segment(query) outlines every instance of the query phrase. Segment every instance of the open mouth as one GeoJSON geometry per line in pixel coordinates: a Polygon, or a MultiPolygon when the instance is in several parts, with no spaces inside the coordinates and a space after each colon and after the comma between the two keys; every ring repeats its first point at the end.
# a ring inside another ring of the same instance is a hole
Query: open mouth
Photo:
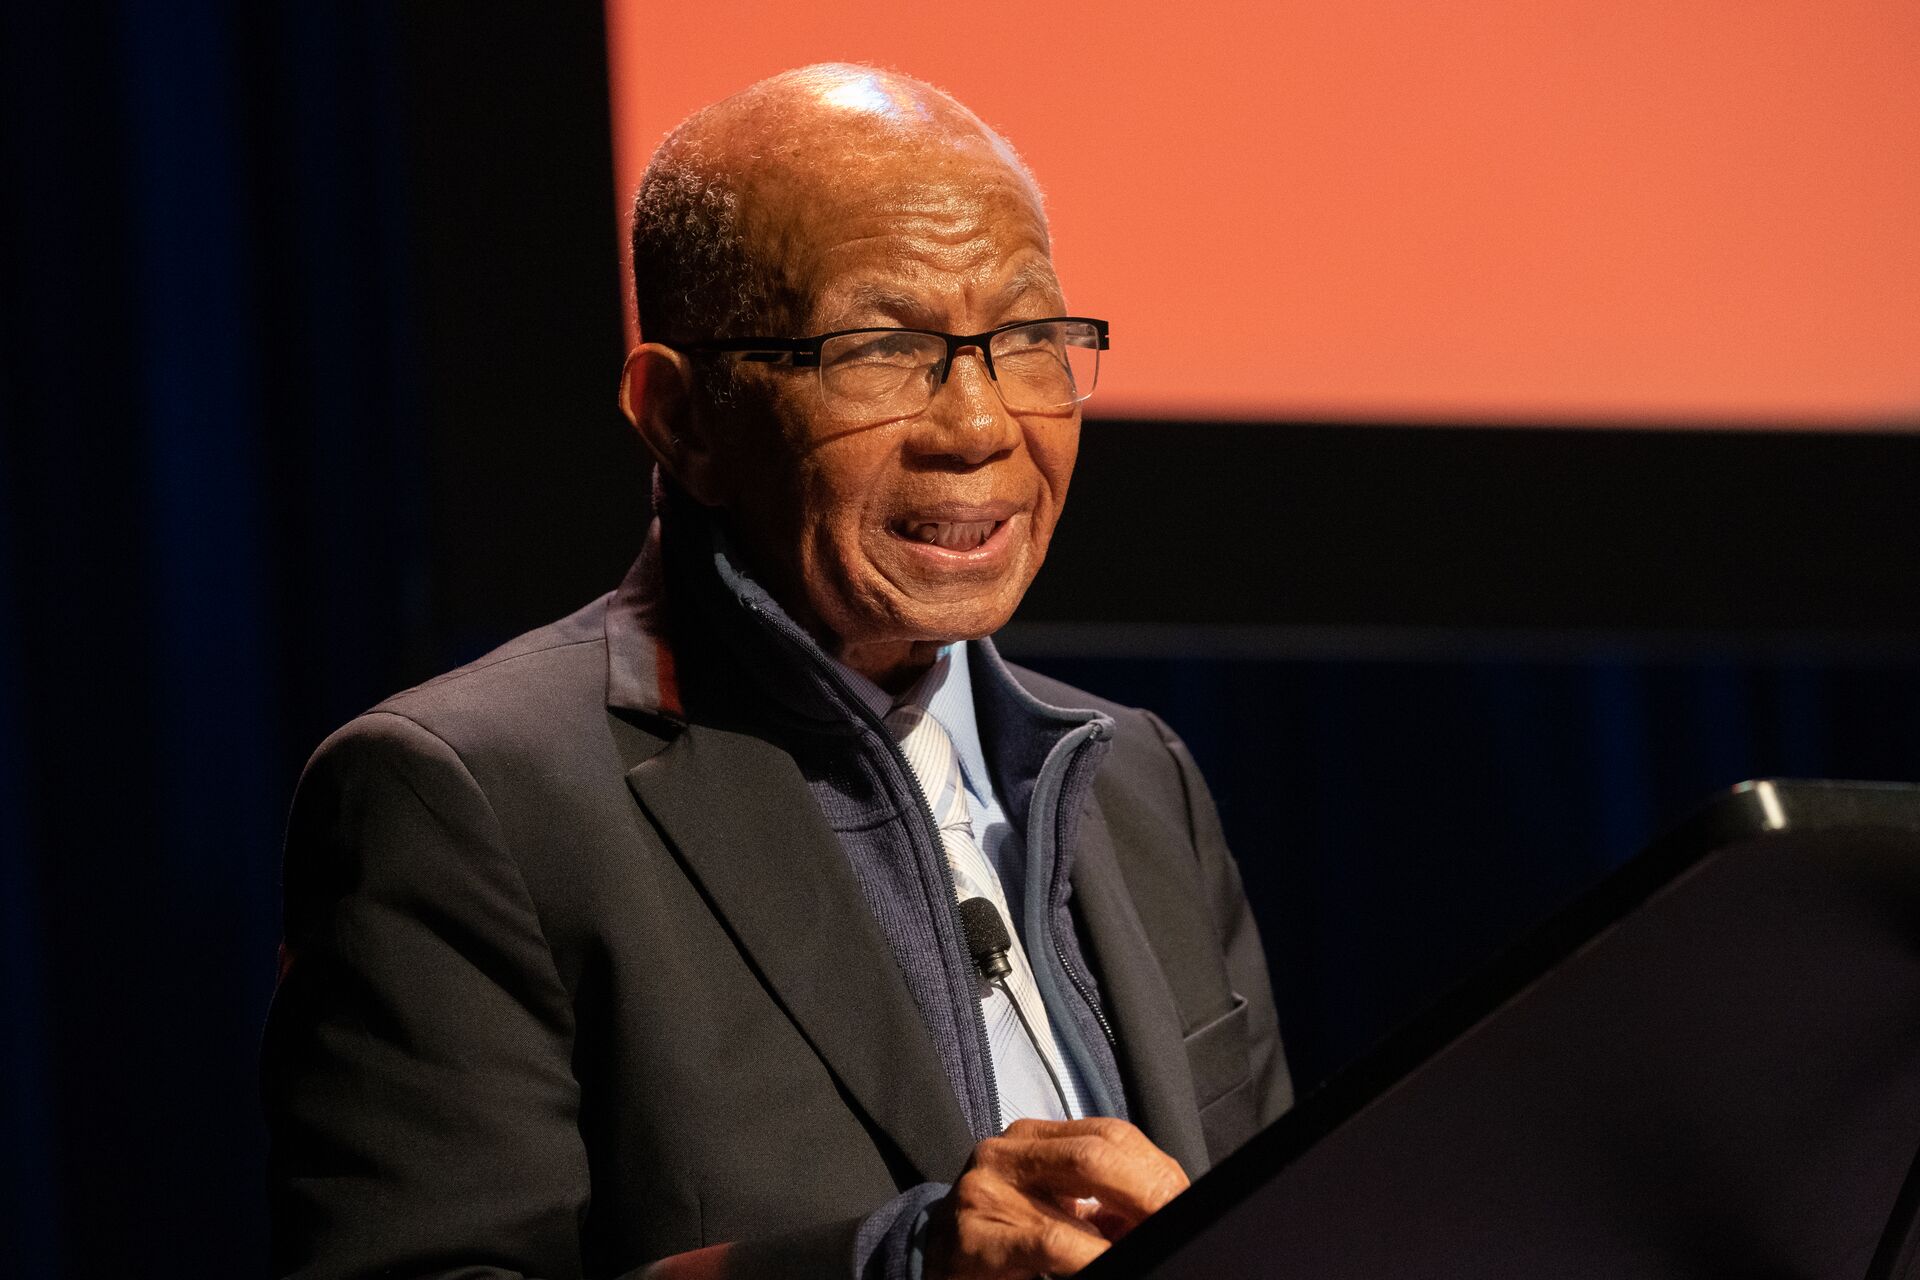
{"type": "Polygon", "coordinates": [[[955,552],[969,552],[982,547],[1005,522],[1001,520],[949,521],[925,521],[913,520],[894,524],[893,531],[899,536],[907,540],[955,552]]]}

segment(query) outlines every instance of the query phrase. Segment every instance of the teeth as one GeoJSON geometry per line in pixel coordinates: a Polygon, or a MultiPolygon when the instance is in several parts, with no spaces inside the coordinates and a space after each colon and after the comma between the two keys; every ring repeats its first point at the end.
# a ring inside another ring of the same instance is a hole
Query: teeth
{"type": "Polygon", "coordinates": [[[964,522],[921,522],[908,525],[906,532],[912,539],[949,550],[970,551],[982,545],[992,533],[997,522],[991,520],[964,522]]]}

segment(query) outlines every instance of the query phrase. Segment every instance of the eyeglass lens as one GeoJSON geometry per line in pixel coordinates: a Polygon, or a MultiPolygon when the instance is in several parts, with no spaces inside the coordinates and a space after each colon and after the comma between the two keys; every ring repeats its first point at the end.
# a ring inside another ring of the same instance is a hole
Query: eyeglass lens
{"type": "MultiPolygon", "coordinates": [[[[925,407],[935,388],[935,375],[946,354],[946,342],[936,335],[896,330],[873,330],[839,336],[822,344],[820,371],[825,390],[848,411],[883,416],[911,414],[925,407]]],[[[1042,411],[1068,408],[1090,396],[1098,377],[1099,343],[1096,327],[1087,323],[1050,321],[1018,326],[995,333],[990,340],[990,359],[1000,395],[1010,410],[1042,411]]]]}

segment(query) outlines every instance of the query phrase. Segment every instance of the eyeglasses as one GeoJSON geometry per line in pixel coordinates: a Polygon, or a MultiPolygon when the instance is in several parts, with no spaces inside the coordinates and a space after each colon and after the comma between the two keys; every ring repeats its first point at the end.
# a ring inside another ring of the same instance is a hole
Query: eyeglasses
{"type": "Polygon", "coordinates": [[[1065,411],[1090,397],[1097,382],[1101,351],[1109,348],[1108,323],[1103,320],[1063,316],[1007,324],[979,334],[963,335],[912,328],[868,328],[837,331],[806,338],[729,338],[668,345],[690,354],[735,354],[741,361],[816,368],[826,400],[842,415],[871,422],[916,415],[927,407],[936,389],[947,381],[955,358],[963,349],[977,350],[1007,409],[1017,412],[1065,411]]]}

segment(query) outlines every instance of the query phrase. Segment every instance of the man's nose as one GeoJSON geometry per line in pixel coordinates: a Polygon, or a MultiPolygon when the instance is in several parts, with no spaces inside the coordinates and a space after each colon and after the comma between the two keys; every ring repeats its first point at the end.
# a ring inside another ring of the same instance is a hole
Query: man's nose
{"type": "Polygon", "coordinates": [[[1020,430],[987,373],[983,353],[970,348],[955,354],[945,382],[935,386],[927,417],[928,430],[920,442],[925,452],[949,456],[968,465],[979,465],[1018,446],[1020,430]]]}

